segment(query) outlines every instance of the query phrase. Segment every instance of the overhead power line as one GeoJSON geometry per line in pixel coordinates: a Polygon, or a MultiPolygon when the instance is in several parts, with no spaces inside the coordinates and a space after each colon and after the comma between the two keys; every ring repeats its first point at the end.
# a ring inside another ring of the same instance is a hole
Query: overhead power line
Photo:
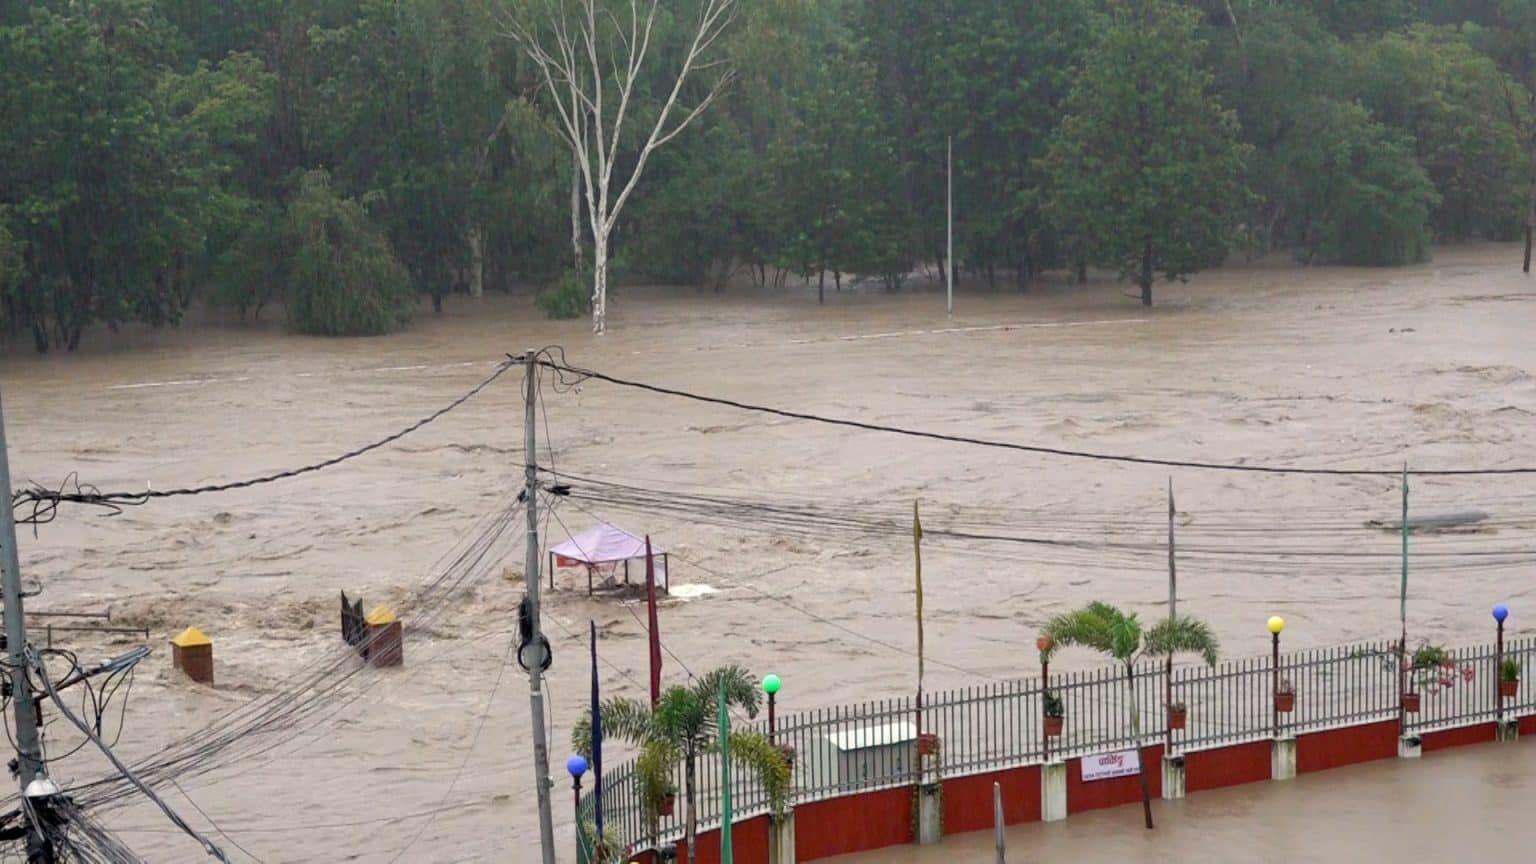
{"type": "Polygon", "coordinates": [[[191,487],[139,492],[100,492],[96,487],[81,484],[74,473],[57,490],[35,484],[14,494],[13,505],[18,508],[29,505],[33,508],[28,516],[16,520],[18,524],[43,524],[54,520],[59,503],[72,503],[103,507],[117,513],[124,506],[142,505],[149,500],[223,492],[263,485],[327,469],[393,443],[423,428],[459,407],[480,393],[519,361],[509,359],[501,362],[487,378],[453,401],[409,425],[383,438],[320,462],[242,480],[191,487]]]}
{"type": "MultiPolygon", "coordinates": [[[[1403,469],[1359,469],[1257,465],[1187,460],[1105,453],[1012,442],[893,426],[750,403],[627,379],[594,370],[572,366],[553,357],[561,349],[545,349],[536,362],[561,374],[575,377],[561,382],[569,386],[591,379],[642,391],[790,419],[916,438],[1059,457],[1148,466],[1248,473],[1353,477],[1400,477],[1403,469]]],[[[1480,476],[1536,474],[1536,466],[1522,467],[1417,470],[1410,472],[1416,476],[1480,476]]]]}

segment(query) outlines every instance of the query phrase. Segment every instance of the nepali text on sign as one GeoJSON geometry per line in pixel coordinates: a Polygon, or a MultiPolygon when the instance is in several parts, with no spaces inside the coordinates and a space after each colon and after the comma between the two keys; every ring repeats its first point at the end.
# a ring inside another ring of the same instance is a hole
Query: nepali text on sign
{"type": "Polygon", "coordinates": [[[1084,757],[1081,761],[1082,778],[1084,782],[1107,779],[1137,774],[1140,768],[1138,750],[1132,749],[1123,751],[1084,757]]]}

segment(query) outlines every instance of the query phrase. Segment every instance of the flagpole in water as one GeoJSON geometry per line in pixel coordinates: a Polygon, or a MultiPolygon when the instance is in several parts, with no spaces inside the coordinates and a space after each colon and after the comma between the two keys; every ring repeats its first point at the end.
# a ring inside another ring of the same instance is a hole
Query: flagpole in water
{"type": "Polygon", "coordinates": [[[656,594],[654,560],[650,536],[645,537],[646,549],[646,575],[649,637],[650,685],[651,709],[655,710],[659,703],[661,688],[661,677],[662,659],[656,594]]]}
{"type": "MultiPolygon", "coordinates": [[[[922,741],[923,723],[924,636],[923,631],[923,599],[921,553],[922,532],[918,502],[914,499],[914,519],[913,526],[915,573],[915,597],[917,632],[917,660],[918,664],[916,708],[916,725],[918,740],[922,741]]],[[[922,782],[922,766],[921,745],[919,745],[918,781],[922,782]]]]}
{"type": "MultiPolygon", "coordinates": [[[[1168,570],[1169,588],[1168,616],[1171,621],[1177,617],[1175,524],[1176,512],[1172,478],[1168,479],[1168,570]]],[[[1171,651],[1165,661],[1165,724],[1167,739],[1164,753],[1172,754],[1173,750],[1171,715],[1173,704],[1173,659],[1171,651]]]]}
{"type": "Polygon", "coordinates": [[[589,621],[591,644],[591,704],[592,758],[595,841],[594,846],[599,849],[603,848],[602,759],[602,727],[600,707],[600,686],[598,669],[597,636],[595,621],[589,621]]]}
{"type": "Polygon", "coordinates": [[[1399,716],[1400,734],[1405,733],[1406,713],[1402,697],[1406,687],[1408,651],[1406,637],[1406,603],[1408,587],[1409,563],[1409,473],[1406,461],[1403,468],[1402,486],[1401,539],[1402,546],[1401,561],[1400,605],[1399,682],[1399,716]]]}
{"type": "MultiPolygon", "coordinates": [[[[719,736],[721,753],[722,787],[722,810],[720,860],[722,864],[733,864],[732,833],[731,762],[729,719],[725,691],[725,682],[722,677],[717,691],[719,736]]],[[[690,859],[694,852],[690,849],[690,859]]]]}

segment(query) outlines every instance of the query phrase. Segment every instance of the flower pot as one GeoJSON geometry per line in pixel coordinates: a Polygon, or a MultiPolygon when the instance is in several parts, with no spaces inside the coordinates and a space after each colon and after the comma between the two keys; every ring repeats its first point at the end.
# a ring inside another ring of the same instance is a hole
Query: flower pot
{"type": "Polygon", "coordinates": [[[1511,680],[1500,680],[1500,695],[1504,698],[1513,698],[1518,694],[1519,686],[1519,679],[1511,680]]]}
{"type": "Polygon", "coordinates": [[[1290,713],[1294,710],[1295,700],[1295,692],[1276,692],[1274,695],[1274,701],[1276,710],[1281,713],[1290,713]]]}
{"type": "Polygon", "coordinates": [[[675,810],[676,798],[675,794],[668,794],[660,803],[657,811],[659,816],[669,817],[673,815],[675,810]]]}
{"type": "Polygon", "coordinates": [[[917,746],[919,755],[926,756],[938,754],[940,747],[940,741],[938,736],[933,733],[923,733],[918,737],[917,746]]]}
{"type": "Polygon", "coordinates": [[[1060,716],[1051,716],[1047,715],[1044,719],[1044,723],[1045,733],[1047,737],[1059,737],[1062,733],[1064,722],[1064,717],[1060,716]]]}
{"type": "Polygon", "coordinates": [[[1410,713],[1419,713],[1421,706],[1421,694],[1416,693],[1404,693],[1402,696],[1402,705],[1405,712],[1410,713]]]}
{"type": "Polygon", "coordinates": [[[1187,718],[1187,709],[1183,707],[1170,707],[1168,715],[1169,729],[1181,730],[1186,728],[1187,718]]]}

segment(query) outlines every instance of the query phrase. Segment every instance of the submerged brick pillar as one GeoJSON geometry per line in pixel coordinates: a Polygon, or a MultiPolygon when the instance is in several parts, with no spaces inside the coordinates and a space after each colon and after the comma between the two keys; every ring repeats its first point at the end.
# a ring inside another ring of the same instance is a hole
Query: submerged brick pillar
{"type": "Polygon", "coordinates": [[[384,607],[378,607],[366,617],[367,628],[366,659],[369,664],[375,667],[390,667],[403,665],[403,629],[401,623],[392,610],[384,607]]]}
{"type": "Polygon", "coordinates": [[[173,648],[173,666],[184,673],[193,681],[209,685],[214,685],[214,669],[211,639],[196,627],[188,627],[171,640],[173,648]]]}

